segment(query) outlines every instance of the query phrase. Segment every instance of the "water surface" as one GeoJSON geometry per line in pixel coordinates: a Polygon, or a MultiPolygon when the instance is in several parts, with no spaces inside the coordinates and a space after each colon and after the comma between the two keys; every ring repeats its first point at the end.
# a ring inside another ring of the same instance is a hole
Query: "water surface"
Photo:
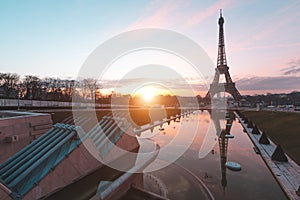
{"type": "Polygon", "coordinates": [[[160,131],[156,128],[153,133],[147,131],[140,136],[145,137],[149,137],[156,142],[163,148],[169,144],[175,137],[179,136],[183,144],[187,144],[185,140],[190,140],[191,132],[195,132],[195,136],[190,147],[187,150],[176,162],[162,169],[150,173],[160,179],[165,184],[168,189],[168,197],[172,199],[200,199],[202,193],[201,184],[197,185],[197,179],[200,179],[207,187],[216,199],[287,199],[285,195],[260,156],[254,152],[252,143],[247,134],[243,132],[241,125],[235,120],[226,120],[222,117],[212,118],[210,114],[206,111],[198,111],[186,117],[181,119],[180,123],[172,121],[169,125],[164,125],[165,131],[160,131]],[[220,132],[225,130],[227,122],[231,122],[227,129],[234,138],[228,140],[227,145],[222,145],[225,141],[219,139],[220,132]],[[231,171],[224,166],[226,161],[235,161],[242,165],[242,171],[231,171]],[[226,153],[222,154],[223,150],[226,153]]]}

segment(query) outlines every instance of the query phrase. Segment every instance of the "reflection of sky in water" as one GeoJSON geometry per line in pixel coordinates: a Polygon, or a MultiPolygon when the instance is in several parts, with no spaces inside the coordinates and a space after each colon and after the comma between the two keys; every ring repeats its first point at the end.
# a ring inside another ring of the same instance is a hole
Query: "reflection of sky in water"
{"type": "Polygon", "coordinates": [[[190,116],[181,117],[181,118],[180,122],[175,121],[175,122],[172,120],[169,125],[165,123],[163,126],[164,130],[162,131],[159,130],[159,127],[154,128],[153,133],[149,130],[142,133],[141,137],[146,138],[150,138],[152,139],[162,147],[168,145],[170,141],[172,141],[175,137],[182,142],[180,144],[184,144],[191,140],[192,139],[186,136],[190,135],[196,131],[197,134],[203,135],[204,133],[203,131],[207,130],[207,127],[209,123],[209,116],[205,116],[208,117],[205,121],[205,123],[203,123],[204,118],[199,116],[201,115],[193,114],[188,115],[190,116]]]}
{"type": "MultiPolygon", "coordinates": [[[[187,118],[182,118],[180,123],[173,122],[169,125],[164,125],[165,131],[154,130],[159,134],[154,135],[151,139],[155,141],[162,146],[167,145],[178,133],[183,143],[184,141],[190,139],[185,137],[186,133],[197,130],[197,133],[192,144],[186,152],[175,162],[180,166],[188,169],[195,175],[204,181],[217,199],[287,199],[260,156],[255,153],[253,149],[253,145],[246,133],[243,132],[240,124],[234,121],[231,128],[230,133],[234,135],[234,139],[229,139],[227,151],[227,161],[234,161],[240,163],[242,167],[242,170],[238,172],[231,171],[225,168],[222,179],[219,143],[217,139],[212,147],[214,154],[210,149],[206,156],[202,159],[199,159],[199,151],[207,135],[210,135],[213,139],[216,135],[216,131],[213,132],[209,127],[211,118],[208,112],[201,113],[199,110],[199,114],[195,114],[191,115],[187,118]],[[228,182],[227,183],[223,190],[222,180],[228,182]],[[199,122],[199,127],[197,128],[197,122],[199,122]]],[[[168,167],[153,173],[159,173],[159,171],[164,171],[162,179],[167,179],[176,174],[167,173],[168,167]]],[[[222,129],[225,128],[226,121],[221,120],[220,125],[222,129]]],[[[215,125],[211,122],[211,126],[214,130],[215,125]]]]}

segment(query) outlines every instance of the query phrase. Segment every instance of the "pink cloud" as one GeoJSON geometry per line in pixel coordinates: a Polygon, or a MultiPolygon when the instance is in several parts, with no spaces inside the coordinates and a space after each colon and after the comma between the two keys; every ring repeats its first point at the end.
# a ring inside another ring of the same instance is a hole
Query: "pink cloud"
{"type": "Polygon", "coordinates": [[[177,19],[174,19],[174,13],[178,13],[178,9],[179,9],[186,6],[187,4],[186,2],[177,0],[178,1],[155,1],[147,5],[149,6],[145,9],[146,12],[150,10],[155,10],[154,12],[147,16],[144,16],[139,19],[130,25],[129,25],[128,29],[142,28],[147,27],[154,27],[167,28],[171,26],[176,23],[177,19]],[[160,6],[159,7],[156,11],[156,6],[160,6]]]}
{"type": "Polygon", "coordinates": [[[281,48],[296,47],[300,46],[300,42],[296,42],[296,43],[278,44],[263,45],[249,46],[239,47],[239,49],[235,49],[232,51],[237,50],[251,50],[260,49],[275,48],[281,48]]]}
{"type": "Polygon", "coordinates": [[[170,28],[174,27],[179,28],[188,29],[196,25],[197,25],[211,16],[215,16],[219,11],[220,8],[227,8],[232,6],[235,0],[219,0],[211,5],[209,8],[198,9],[194,12],[189,11],[189,12],[185,11],[185,8],[193,7],[192,2],[188,1],[177,0],[175,1],[156,1],[149,3],[145,9],[144,8],[145,14],[143,16],[129,26],[128,29],[131,29],[149,27],[170,28]]]}
{"type": "Polygon", "coordinates": [[[198,24],[205,20],[207,18],[211,16],[215,16],[217,11],[218,13],[220,8],[221,9],[227,8],[231,6],[233,2],[232,0],[220,0],[216,2],[209,7],[204,10],[205,11],[198,12],[188,19],[184,26],[185,29],[189,28],[198,24]]]}
{"type": "Polygon", "coordinates": [[[286,25],[296,19],[299,18],[299,14],[295,15],[291,15],[290,13],[290,9],[294,9],[292,5],[289,5],[285,7],[280,9],[273,13],[269,20],[267,24],[262,27],[264,28],[261,29],[253,35],[249,37],[245,40],[243,42],[237,43],[232,47],[231,52],[234,52],[242,50],[251,50],[264,48],[281,47],[285,47],[298,46],[299,44],[300,43],[284,44],[280,44],[260,45],[256,45],[261,41],[262,41],[270,36],[273,38],[279,38],[275,35],[281,34],[279,31],[285,28],[286,25]]]}

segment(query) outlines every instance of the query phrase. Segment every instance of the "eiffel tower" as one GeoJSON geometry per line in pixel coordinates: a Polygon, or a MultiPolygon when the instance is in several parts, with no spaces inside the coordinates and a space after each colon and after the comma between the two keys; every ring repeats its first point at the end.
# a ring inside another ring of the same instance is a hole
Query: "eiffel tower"
{"type": "Polygon", "coordinates": [[[219,93],[222,92],[226,92],[232,95],[234,99],[234,100],[238,101],[241,99],[241,95],[237,89],[236,90],[235,84],[232,80],[229,73],[229,68],[227,65],[225,49],[224,34],[224,30],[223,26],[224,22],[224,18],[222,16],[222,10],[220,10],[220,17],[218,21],[219,27],[219,38],[218,53],[217,68],[215,68],[215,74],[214,79],[207,94],[206,93],[205,99],[210,100],[211,100],[214,95],[219,93]],[[224,83],[220,83],[220,75],[224,75],[225,76],[226,82],[224,83]]]}

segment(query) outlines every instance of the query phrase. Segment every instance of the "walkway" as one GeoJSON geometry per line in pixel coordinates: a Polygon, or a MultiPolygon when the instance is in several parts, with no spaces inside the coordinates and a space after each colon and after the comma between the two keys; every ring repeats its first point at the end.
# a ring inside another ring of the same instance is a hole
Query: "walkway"
{"type": "Polygon", "coordinates": [[[271,157],[277,145],[270,141],[270,144],[260,144],[259,141],[261,134],[252,134],[252,128],[247,128],[247,123],[245,123],[239,115],[235,112],[235,114],[238,119],[252,141],[253,143],[257,148],[260,152],[261,156],[265,162],[280,185],[283,190],[289,198],[289,199],[294,200],[298,199],[299,200],[300,198],[299,196],[297,196],[296,192],[300,186],[300,166],[298,166],[287,154],[286,157],[288,158],[288,162],[284,162],[272,161],[271,157]]]}

